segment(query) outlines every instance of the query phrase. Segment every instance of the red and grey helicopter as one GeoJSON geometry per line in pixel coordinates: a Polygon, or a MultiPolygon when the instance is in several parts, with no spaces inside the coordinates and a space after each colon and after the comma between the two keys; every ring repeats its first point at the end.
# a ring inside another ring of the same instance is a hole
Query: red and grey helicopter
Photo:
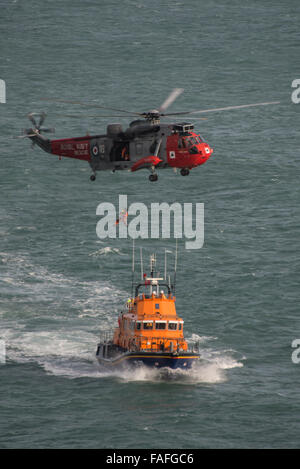
{"type": "Polygon", "coordinates": [[[54,130],[42,126],[46,117],[46,113],[31,113],[27,115],[34,127],[25,130],[23,137],[27,137],[45,151],[63,157],[69,157],[88,162],[93,172],[90,178],[93,182],[96,178],[96,171],[109,170],[114,171],[127,169],[133,172],[144,168],[149,169],[151,173],[149,177],[150,181],[156,181],[158,177],[156,169],[169,167],[180,170],[181,176],[187,176],[192,169],[203,164],[211,157],[213,150],[203,139],[200,135],[194,132],[194,124],[186,122],[171,123],[161,122],[161,118],[176,117],[226,110],[239,109],[254,106],[262,106],[272,104],[276,104],[280,102],[271,102],[251,104],[203,110],[166,113],[167,109],[182,92],[183,88],[175,88],[160,107],[146,112],[134,112],[75,101],[60,100],[52,99],[50,101],[93,107],[123,113],[123,115],[107,116],[102,117],[136,117],[124,131],[122,125],[116,123],[108,124],[106,134],[50,140],[44,137],[41,132],[53,132],[54,130]],[[39,117],[38,123],[35,116],[39,117]]]}

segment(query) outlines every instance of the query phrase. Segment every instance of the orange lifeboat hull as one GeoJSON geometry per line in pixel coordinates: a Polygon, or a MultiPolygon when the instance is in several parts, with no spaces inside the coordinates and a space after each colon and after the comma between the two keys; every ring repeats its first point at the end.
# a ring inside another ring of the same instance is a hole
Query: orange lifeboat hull
{"type": "Polygon", "coordinates": [[[193,352],[185,352],[178,354],[165,352],[163,353],[141,352],[143,351],[135,352],[125,351],[121,349],[111,348],[114,344],[106,344],[108,345],[107,349],[99,344],[96,355],[99,364],[107,368],[117,368],[136,367],[142,365],[153,368],[158,368],[167,367],[173,369],[190,369],[192,366],[200,357],[199,353],[193,352]]]}

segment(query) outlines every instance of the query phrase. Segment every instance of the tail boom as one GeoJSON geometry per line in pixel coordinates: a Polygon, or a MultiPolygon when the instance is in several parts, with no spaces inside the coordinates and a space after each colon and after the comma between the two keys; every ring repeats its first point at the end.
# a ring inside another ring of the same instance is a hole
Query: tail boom
{"type": "Polygon", "coordinates": [[[90,139],[87,137],[80,137],[78,138],[69,138],[65,139],[53,140],[50,142],[51,146],[51,153],[61,156],[65,157],[69,157],[77,159],[84,160],[89,162],[91,161],[90,152],[90,139]]]}
{"type": "Polygon", "coordinates": [[[51,146],[51,140],[44,137],[40,134],[36,132],[34,136],[33,133],[33,132],[30,128],[30,131],[27,131],[28,137],[31,140],[33,144],[37,144],[40,148],[44,150],[45,152],[52,153],[51,146]]]}
{"type": "Polygon", "coordinates": [[[87,137],[72,138],[53,140],[48,139],[44,137],[39,133],[36,133],[36,135],[32,135],[33,131],[28,129],[28,138],[30,138],[33,143],[38,145],[42,149],[46,152],[57,155],[63,157],[68,157],[83,160],[90,162],[91,161],[90,152],[90,139],[87,137]]]}

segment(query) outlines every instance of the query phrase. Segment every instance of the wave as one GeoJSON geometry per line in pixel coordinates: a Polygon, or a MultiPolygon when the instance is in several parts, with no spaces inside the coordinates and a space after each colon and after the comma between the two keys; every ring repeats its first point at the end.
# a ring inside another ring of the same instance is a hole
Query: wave
{"type": "MultiPolygon", "coordinates": [[[[165,368],[155,369],[144,366],[140,366],[134,369],[130,368],[118,371],[112,371],[110,374],[111,377],[115,377],[127,382],[134,381],[142,381],[161,382],[181,384],[214,384],[227,381],[228,377],[227,370],[243,367],[242,361],[245,360],[245,357],[238,359],[233,356],[237,354],[233,351],[230,352],[222,350],[212,350],[200,349],[200,358],[199,362],[193,364],[191,368],[186,370],[165,368]]],[[[108,377],[109,373],[106,371],[104,376],[108,377]]]]}
{"type": "Polygon", "coordinates": [[[31,304],[44,309],[47,304],[50,313],[62,306],[61,314],[69,308],[78,311],[78,314],[82,313],[95,314],[103,309],[115,309],[120,302],[126,300],[128,294],[123,290],[117,288],[108,281],[94,280],[82,280],[75,277],[69,277],[61,273],[51,272],[45,267],[40,265],[36,265],[27,255],[16,255],[0,252],[0,262],[3,268],[2,279],[3,283],[2,290],[2,304],[10,303],[12,296],[15,303],[31,304]],[[56,308],[52,307],[56,304],[56,308]]]}
{"type": "MultiPolygon", "coordinates": [[[[8,359],[21,363],[35,362],[44,369],[46,373],[71,379],[78,378],[94,378],[101,379],[108,378],[128,382],[143,381],[188,384],[213,384],[227,381],[228,377],[227,371],[234,368],[242,367],[245,357],[237,359],[235,350],[216,350],[204,348],[200,349],[200,361],[194,364],[192,368],[187,370],[174,370],[167,368],[155,369],[142,365],[135,368],[125,368],[117,370],[102,369],[96,360],[95,355],[98,339],[97,334],[86,329],[74,329],[43,331],[36,331],[26,332],[20,325],[18,330],[6,330],[2,336],[10,345],[7,352],[8,359]]],[[[201,341],[205,343],[206,337],[200,337],[201,341]]]]}
{"type": "Polygon", "coordinates": [[[155,369],[142,365],[135,368],[126,368],[118,370],[111,370],[103,369],[93,360],[68,360],[61,358],[57,360],[47,360],[39,363],[48,373],[61,376],[68,378],[92,378],[103,379],[107,378],[114,379],[125,382],[138,382],[142,381],[156,383],[162,383],[160,382],[188,385],[189,384],[197,385],[198,384],[215,384],[224,382],[228,380],[227,370],[242,367],[243,363],[230,356],[224,356],[220,355],[216,360],[209,361],[201,359],[190,369],[186,370],[165,368],[155,369]]]}
{"type": "Polygon", "coordinates": [[[101,248],[98,250],[89,254],[89,256],[95,257],[102,256],[106,256],[110,254],[124,255],[118,248],[114,248],[107,246],[108,247],[101,248]]]}
{"type": "Polygon", "coordinates": [[[2,268],[2,292],[0,316],[1,320],[0,339],[5,341],[6,349],[6,359],[20,363],[36,362],[49,371],[53,365],[58,373],[60,361],[72,376],[72,367],[76,362],[87,361],[92,363],[96,348],[99,329],[108,330],[114,322],[121,303],[127,299],[127,293],[117,288],[108,281],[84,280],[51,271],[40,265],[36,265],[26,254],[14,254],[0,252],[0,261],[2,268]],[[72,366],[68,368],[69,362],[72,366]]]}

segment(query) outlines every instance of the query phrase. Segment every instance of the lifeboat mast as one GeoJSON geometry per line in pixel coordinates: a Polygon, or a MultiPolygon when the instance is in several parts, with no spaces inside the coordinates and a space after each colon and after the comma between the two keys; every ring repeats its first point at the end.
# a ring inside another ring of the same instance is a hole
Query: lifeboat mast
{"type": "MultiPolygon", "coordinates": [[[[176,280],[177,263],[178,253],[178,242],[176,238],[175,261],[173,279],[173,285],[171,285],[170,275],[167,274],[167,253],[172,253],[165,248],[164,261],[164,277],[154,277],[156,270],[157,259],[154,253],[150,255],[150,276],[147,277],[143,269],[143,261],[142,246],[140,249],[140,260],[141,280],[145,285],[149,285],[150,291],[150,295],[152,296],[154,289],[153,287],[156,287],[156,295],[159,296],[159,282],[164,280],[166,287],[167,285],[169,289],[175,296],[176,280]]],[[[134,300],[134,286],[135,264],[135,243],[133,239],[132,258],[132,292],[131,296],[134,300]]]]}

